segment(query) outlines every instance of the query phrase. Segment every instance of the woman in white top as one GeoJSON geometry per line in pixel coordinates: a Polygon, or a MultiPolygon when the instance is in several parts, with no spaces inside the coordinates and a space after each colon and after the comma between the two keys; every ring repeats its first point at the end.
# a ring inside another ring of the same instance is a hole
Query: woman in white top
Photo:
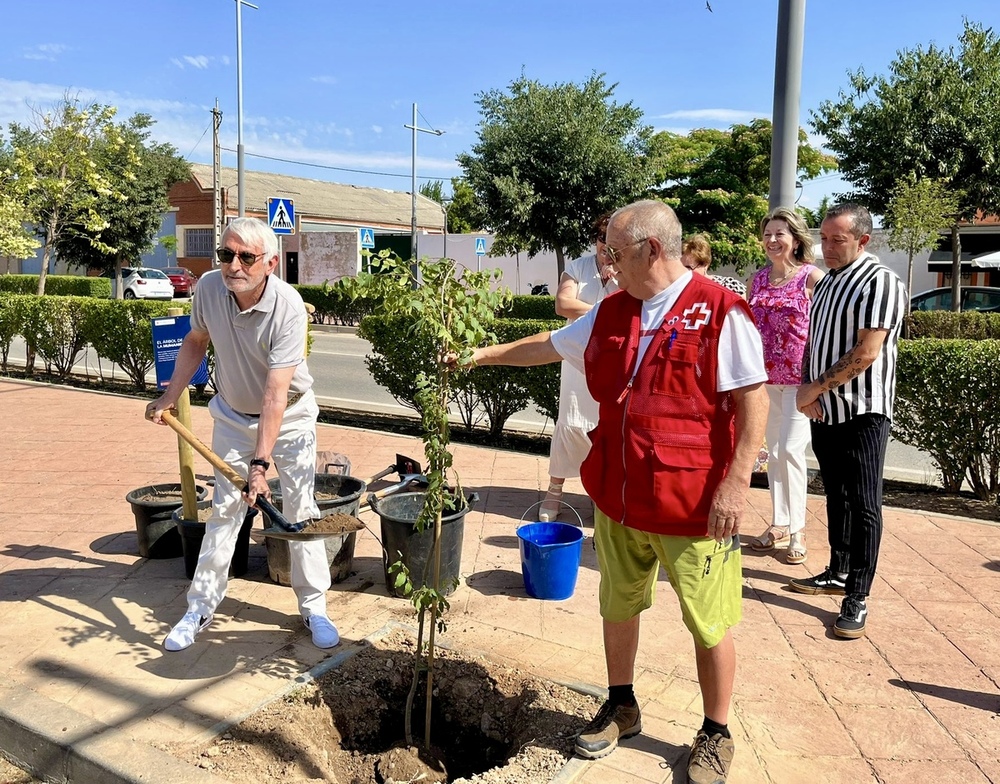
{"type": "MultiPolygon", "coordinates": [[[[564,361],[561,365],[561,379],[558,417],[551,441],[548,491],[539,511],[539,520],[546,523],[557,519],[561,506],[563,485],[566,478],[579,476],[579,470],[591,447],[588,432],[597,426],[598,406],[588,393],[585,376],[564,361]]],[[[605,232],[610,217],[610,212],[598,218],[593,227],[597,253],[570,261],[560,280],[555,299],[556,313],[572,322],[592,309],[595,304],[618,288],[609,268],[610,259],[606,258],[605,232]]]]}

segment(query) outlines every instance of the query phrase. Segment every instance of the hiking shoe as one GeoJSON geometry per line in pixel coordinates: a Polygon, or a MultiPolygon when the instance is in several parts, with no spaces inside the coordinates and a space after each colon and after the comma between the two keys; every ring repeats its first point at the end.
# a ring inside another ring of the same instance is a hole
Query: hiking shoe
{"type": "Polygon", "coordinates": [[[841,606],[841,612],[834,625],[834,632],[836,636],[848,639],[855,639],[864,636],[867,613],[866,597],[858,594],[852,594],[845,597],[841,606]]]}
{"type": "Polygon", "coordinates": [[[335,647],[340,641],[339,634],[336,628],[330,620],[324,615],[315,614],[310,616],[305,620],[306,626],[312,631],[312,641],[315,646],[319,648],[324,649],[335,647]]]}
{"type": "Polygon", "coordinates": [[[588,759],[597,759],[610,754],[617,746],[619,741],[641,733],[641,714],[637,702],[630,706],[624,705],[614,705],[608,700],[602,706],[595,717],[581,732],[577,738],[575,748],[576,754],[588,759]]]}
{"type": "Polygon", "coordinates": [[[172,652],[180,651],[189,647],[193,644],[198,633],[210,625],[214,616],[203,617],[198,612],[188,611],[172,629],[164,641],[163,646],[165,650],[172,652]]]}
{"type": "Polygon", "coordinates": [[[789,587],[794,591],[805,594],[817,595],[822,594],[844,596],[846,580],[840,577],[828,568],[821,573],[815,576],[802,579],[792,578],[789,582],[789,587]]]}
{"type": "Polygon", "coordinates": [[[727,738],[720,734],[716,734],[710,737],[703,731],[699,731],[693,743],[687,770],[688,778],[688,784],[725,784],[729,769],[734,756],[735,748],[732,738],[727,738]]]}

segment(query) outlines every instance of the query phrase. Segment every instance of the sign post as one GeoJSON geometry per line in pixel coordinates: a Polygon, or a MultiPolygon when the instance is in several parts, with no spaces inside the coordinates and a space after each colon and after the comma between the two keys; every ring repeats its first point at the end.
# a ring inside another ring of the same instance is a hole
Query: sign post
{"type": "Polygon", "coordinates": [[[486,239],[481,237],[476,239],[475,246],[475,251],[477,258],[477,272],[481,271],[481,259],[486,253],[486,239]]]}
{"type": "Polygon", "coordinates": [[[295,234],[295,217],[294,204],[292,199],[276,197],[268,197],[268,224],[278,237],[279,276],[282,280],[286,278],[282,236],[295,234]]]}

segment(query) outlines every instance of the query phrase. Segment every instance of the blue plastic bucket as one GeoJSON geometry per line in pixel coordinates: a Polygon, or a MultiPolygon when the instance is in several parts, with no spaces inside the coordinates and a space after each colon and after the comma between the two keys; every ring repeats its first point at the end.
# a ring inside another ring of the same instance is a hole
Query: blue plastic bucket
{"type": "Polygon", "coordinates": [[[552,600],[568,599],[574,593],[581,556],[583,535],[582,528],[569,524],[556,522],[532,522],[517,528],[523,577],[526,591],[533,598],[552,600]]]}

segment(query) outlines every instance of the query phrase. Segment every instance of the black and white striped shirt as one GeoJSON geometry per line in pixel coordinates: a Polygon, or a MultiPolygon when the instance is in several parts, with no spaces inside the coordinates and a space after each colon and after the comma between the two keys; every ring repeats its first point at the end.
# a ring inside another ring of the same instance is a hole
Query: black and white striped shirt
{"type": "Polygon", "coordinates": [[[880,263],[877,257],[871,254],[863,254],[859,259],[839,270],[832,270],[816,284],[810,314],[808,371],[810,380],[817,379],[835,364],[857,344],[859,330],[886,329],[888,333],[877,358],[865,371],[842,386],[822,393],[819,400],[823,410],[823,421],[828,424],[839,424],[862,414],[882,414],[891,420],[894,397],[898,338],[906,310],[905,286],[894,272],[880,263]]]}

